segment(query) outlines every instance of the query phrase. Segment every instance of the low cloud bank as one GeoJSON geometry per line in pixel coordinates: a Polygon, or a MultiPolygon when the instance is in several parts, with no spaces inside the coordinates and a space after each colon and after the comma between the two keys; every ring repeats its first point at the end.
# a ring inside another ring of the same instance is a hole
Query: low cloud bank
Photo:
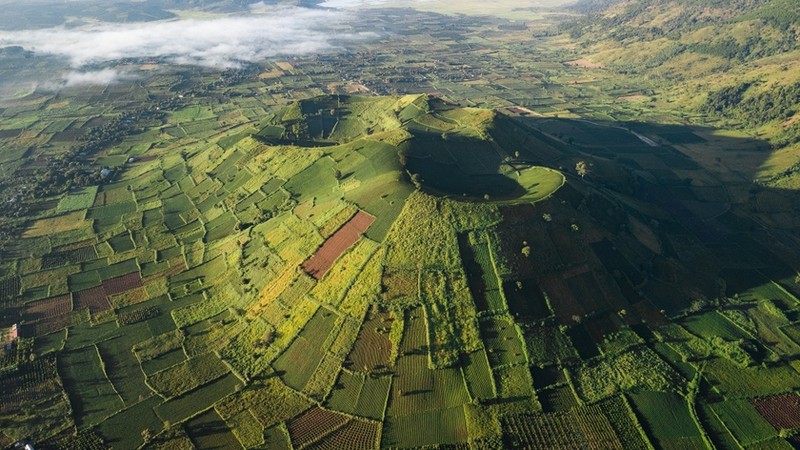
{"type": "Polygon", "coordinates": [[[280,55],[294,55],[321,52],[332,48],[336,41],[355,39],[355,35],[334,31],[332,27],[346,19],[346,14],[338,11],[292,7],[268,9],[261,7],[256,15],[219,17],[205,20],[191,19],[122,24],[95,24],[75,29],[58,28],[4,32],[0,32],[0,47],[19,46],[40,55],[53,55],[66,58],[73,70],[61,80],[64,85],[105,84],[118,80],[122,74],[114,70],[89,71],[85,67],[91,64],[105,63],[125,58],[165,58],[173,63],[221,68],[235,67],[243,62],[253,62],[280,55]]]}

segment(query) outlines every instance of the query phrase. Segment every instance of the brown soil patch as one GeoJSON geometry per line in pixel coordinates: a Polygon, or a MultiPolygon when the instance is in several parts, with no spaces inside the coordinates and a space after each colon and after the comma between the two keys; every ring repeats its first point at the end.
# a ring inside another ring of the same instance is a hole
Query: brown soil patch
{"type": "Polygon", "coordinates": [[[138,288],[143,286],[141,275],[137,272],[128,274],[103,281],[102,285],[104,290],[107,295],[112,295],[138,288]]]}
{"type": "Polygon", "coordinates": [[[331,411],[316,406],[287,423],[287,426],[291,440],[295,448],[300,449],[305,448],[344,426],[351,419],[347,416],[331,411]]]}
{"type": "Polygon", "coordinates": [[[96,287],[80,291],[75,293],[75,309],[79,310],[88,307],[91,314],[94,314],[111,309],[111,306],[109,302],[103,286],[96,287]]]}
{"type": "Polygon", "coordinates": [[[358,211],[354,216],[329,238],[322,245],[303,265],[303,269],[310,275],[319,281],[330,268],[336,259],[355,243],[374,221],[374,217],[362,211],[358,211]]]}
{"type": "Polygon", "coordinates": [[[754,399],[750,401],[759,412],[776,430],[787,429],[795,429],[800,428],[800,395],[794,394],[786,394],[771,397],[754,399]]]}
{"type": "Polygon", "coordinates": [[[72,303],[70,295],[67,294],[30,303],[25,307],[24,320],[28,322],[56,317],[68,313],[72,311],[72,303]]]}

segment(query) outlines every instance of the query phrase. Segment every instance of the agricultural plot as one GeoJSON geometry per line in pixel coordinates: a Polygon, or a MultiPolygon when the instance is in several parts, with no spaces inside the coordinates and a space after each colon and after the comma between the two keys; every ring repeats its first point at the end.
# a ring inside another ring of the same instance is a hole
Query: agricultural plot
{"type": "Polygon", "coordinates": [[[377,423],[364,421],[356,419],[352,419],[343,426],[314,444],[308,448],[316,450],[336,450],[346,448],[354,450],[369,450],[378,448],[379,442],[380,427],[377,423]]]}
{"type": "Polygon", "coordinates": [[[111,238],[107,241],[110,246],[114,252],[118,254],[126,252],[131,251],[136,247],[131,237],[130,233],[125,232],[121,234],[111,238]]]}
{"type": "Polygon", "coordinates": [[[79,310],[84,308],[88,308],[91,314],[96,314],[111,309],[111,306],[108,300],[108,298],[102,286],[91,288],[73,293],[75,297],[74,302],[75,309],[79,310]]]}
{"type": "Polygon", "coordinates": [[[134,448],[144,443],[141,430],[148,429],[153,433],[160,431],[164,426],[163,422],[156,416],[154,410],[160,399],[155,396],[136,404],[118,413],[102,422],[96,429],[103,438],[107,445],[123,448],[134,448]]]}
{"type": "Polygon", "coordinates": [[[4,415],[13,414],[29,402],[45,400],[52,396],[63,393],[58,379],[59,375],[56,368],[56,359],[51,355],[30,362],[21,364],[16,370],[9,371],[0,380],[4,394],[0,403],[0,412],[4,415]]]}
{"type": "Polygon", "coordinates": [[[145,384],[145,379],[138,362],[131,350],[129,345],[131,336],[136,332],[132,332],[126,336],[108,340],[97,344],[98,353],[101,358],[105,372],[115,389],[123,400],[126,406],[130,406],[151,396],[153,391],[145,384]]]}
{"type": "Polygon", "coordinates": [[[711,312],[698,315],[694,315],[686,318],[682,323],[685,328],[694,334],[708,339],[717,336],[728,341],[735,341],[741,339],[749,339],[750,337],[740,328],[731,322],[718,312],[711,312]]]}
{"type": "Polygon", "coordinates": [[[0,300],[5,301],[11,300],[19,294],[21,288],[20,277],[10,277],[0,281],[0,300]]]}
{"type": "Polygon", "coordinates": [[[531,320],[540,320],[548,317],[552,315],[547,300],[538,285],[535,279],[514,280],[508,280],[504,281],[502,287],[505,297],[508,303],[509,312],[515,317],[531,320]]]}
{"type": "Polygon", "coordinates": [[[165,398],[172,398],[203,385],[223,376],[229,372],[224,364],[214,353],[207,353],[193,358],[179,364],[151,374],[147,378],[147,383],[161,395],[165,398]]]}
{"type": "Polygon", "coordinates": [[[685,400],[674,393],[665,393],[644,391],[639,393],[629,394],[636,413],[642,417],[642,424],[649,437],[663,448],[703,449],[707,447],[696,424],[690,414],[685,400]]]}
{"type": "Polygon", "coordinates": [[[389,313],[377,311],[373,306],[362,325],[352,350],[346,361],[352,369],[367,373],[376,370],[386,369],[390,362],[392,342],[388,339],[393,320],[389,313]]]}
{"type": "MultiPolygon", "coordinates": [[[[412,422],[425,420],[421,412],[426,411],[431,412],[458,409],[463,420],[463,411],[460,406],[469,402],[469,395],[463,373],[457,368],[429,369],[426,348],[426,334],[421,309],[417,309],[406,311],[405,320],[405,331],[400,346],[401,355],[396,362],[386,423],[408,424],[412,422]]],[[[392,439],[406,439],[398,435],[392,439]]]]}
{"type": "Polygon", "coordinates": [[[361,373],[342,370],[332,391],[326,402],[326,406],[333,410],[353,414],[365,381],[365,376],[361,373]]]}
{"type": "Polygon", "coordinates": [[[490,365],[494,368],[518,364],[523,364],[527,363],[527,358],[523,342],[519,331],[514,324],[510,320],[497,318],[493,318],[480,319],[480,330],[482,338],[486,346],[490,365]]]}
{"type": "Polygon", "coordinates": [[[121,326],[128,325],[153,319],[161,314],[161,309],[157,306],[147,306],[144,307],[125,312],[120,312],[118,315],[118,321],[121,326]]]}
{"type": "MultiPolygon", "coordinates": [[[[531,378],[530,369],[524,365],[496,367],[493,371],[495,382],[497,388],[498,396],[504,398],[516,401],[528,402],[535,398],[531,378]]],[[[535,404],[535,400],[531,403],[535,404]]]]}
{"type": "Polygon", "coordinates": [[[749,401],[761,415],[777,430],[800,428],[800,395],[796,394],[785,394],[776,396],[754,399],[749,401]]]}
{"type": "Polygon", "coordinates": [[[98,186],[92,186],[75,191],[70,193],[59,201],[56,212],[63,213],[88,209],[93,206],[98,189],[98,186]]]}
{"type": "Polygon", "coordinates": [[[574,376],[574,381],[579,394],[587,401],[592,402],[606,398],[618,391],[641,390],[664,391],[669,390],[671,386],[681,385],[686,382],[679,373],[665,362],[654,352],[647,347],[634,347],[626,352],[601,359],[595,359],[583,365],[574,376]]]}
{"type": "Polygon", "coordinates": [[[506,309],[503,295],[500,291],[500,284],[485,236],[468,235],[460,234],[458,240],[460,253],[469,282],[469,286],[478,311],[502,311],[506,309]]]}
{"type": "Polygon", "coordinates": [[[800,389],[800,376],[793,368],[786,366],[764,367],[757,366],[742,368],[727,359],[721,358],[713,358],[706,363],[706,375],[708,380],[715,384],[716,388],[726,396],[747,397],[765,396],[782,393],[791,390],[800,389]]]}
{"type": "Polygon", "coordinates": [[[97,258],[97,253],[94,246],[86,246],[68,250],[59,251],[47,254],[42,257],[42,269],[46,269],[63,266],[64,265],[81,263],[92,260],[97,258]]]}
{"type": "Polygon", "coordinates": [[[67,336],[67,329],[62,329],[57,331],[37,337],[34,341],[34,351],[38,354],[45,355],[63,350],[67,336]]]}
{"type": "Polygon", "coordinates": [[[242,448],[241,444],[231,432],[225,423],[219,416],[213,408],[186,422],[184,426],[186,433],[196,448],[220,448],[231,449],[242,448]]]}
{"type": "Polygon", "coordinates": [[[547,297],[559,322],[564,325],[575,324],[575,317],[580,317],[586,314],[586,312],[565,281],[559,275],[548,275],[540,278],[540,286],[542,290],[547,297]]]}
{"type": "Polygon", "coordinates": [[[759,413],[750,402],[743,400],[727,400],[710,405],[711,409],[724,424],[729,431],[740,445],[746,447],[758,442],[768,440],[776,436],[776,430],[759,413]]]}
{"type": "Polygon", "coordinates": [[[302,449],[320,440],[326,436],[338,430],[348,423],[351,419],[347,416],[330,411],[319,407],[314,407],[293,419],[287,423],[287,428],[293,444],[295,448],[302,449]]]}
{"type": "Polygon", "coordinates": [[[577,408],[565,413],[552,413],[546,414],[505,416],[502,421],[505,444],[511,448],[547,449],[554,448],[591,448],[620,449],[624,448],[611,424],[599,405],[586,408],[577,408]]]}
{"type": "Polygon", "coordinates": [[[333,264],[336,259],[355,243],[374,221],[374,217],[360,211],[324,242],[325,243],[303,264],[304,270],[310,275],[318,280],[323,278],[325,274],[333,264]]]}
{"type": "Polygon", "coordinates": [[[31,322],[42,319],[49,319],[72,312],[72,299],[70,295],[64,295],[34,302],[27,304],[23,315],[25,322],[31,322]]]}
{"type": "Polygon", "coordinates": [[[102,284],[104,292],[108,295],[112,295],[124,292],[137,288],[142,287],[142,279],[139,273],[137,272],[104,280],[102,284]]]}
{"type": "Polygon", "coordinates": [[[58,369],[64,383],[65,388],[69,395],[76,423],[81,428],[85,428],[98,423],[123,408],[124,403],[105,373],[98,350],[94,345],[80,349],[62,354],[58,360],[58,369]]]}
{"type": "Polygon", "coordinates": [[[371,259],[379,246],[369,239],[364,239],[359,241],[354,245],[336,261],[324,279],[318,282],[311,292],[311,296],[325,303],[338,306],[344,297],[354,286],[357,277],[361,274],[364,267],[371,259]]]}
{"type": "Polygon", "coordinates": [[[330,311],[325,308],[319,308],[287,350],[272,364],[275,370],[282,375],[283,379],[290,387],[302,391],[324,358],[327,347],[326,343],[331,333],[337,317],[330,311]]]}
{"type": "Polygon", "coordinates": [[[574,347],[582,359],[587,360],[600,355],[600,352],[596,342],[588,331],[586,325],[580,324],[569,329],[567,333],[574,347]]]}
{"type": "Polygon", "coordinates": [[[354,414],[363,417],[375,420],[383,420],[385,416],[385,412],[391,391],[390,389],[393,382],[392,377],[374,377],[370,376],[365,379],[354,410],[354,414]]]}
{"type": "Polygon", "coordinates": [[[265,432],[261,425],[249,410],[244,410],[240,412],[228,417],[225,422],[233,434],[243,447],[248,448],[262,446],[265,444],[265,432]]]}
{"type": "Polygon", "coordinates": [[[28,238],[32,238],[52,235],[53,234],[69,232],[87,228],[91,225],[90,221],[84,219],[86,212],[82,210],[67,213],[57,216],[38,220],[31,224],[22,236],[28,238]]]}
{"type": "Polygon", "coordinates": [[[392,382],[391,377],[382,377],[366,376],[357,372],[351,372],[343,370],[340,375],[326,403],[330,409],[376,420],[382,420],[388,399],[392,382]]]}
{"type": "Polygon", "coordinates": [[[601,313],[611,309],[603,295],[603,291],[600,287],[592,271],[584,273],[567,278],[565,282],[575,297],[580,303],[583,310],[587,313],[601,313]]]}
{"type": "Polygon", "coordinates": [[[475,399],[484,400],[495,398],[497,394],[489,361],[485,351],[481,350],[464,355],[461,366],[464,376],[471,398],[475,399]]]}
{"type": "Polygon", "coordinates": [[[260,426],[266,429],[298,416],[312,406],[311,402],[304,396],[289,388],[276,377],[257,379],[246,388],[224,399],[215,406],[219,413],[226,421],[235,416],[247,412],[255,418],[260,426]]]}
{"type": "Polygon", "coordinates": [[[162,421],[169,421],[172,423],[178,423],[196,414],[198,410],[203,410],[207,408],[241,388],[241,382],[234,374],[229,374],[225,376],[176,398],[170,400],[162,404],[155,408],[156,413],[162,421]]]}
{"type": "Polygon", "coordinates": [[[542,412],[547,413],[560,412],[567,411],[578,406],[577,400],[570,387],[568,386],[558,386],[554,387],[550,387],[537,391],[536,394],[538,400],[542,408],[542,412]]]}
{"type": "Polygon", "coordinates": [[[41,320],[33,323],[26,323],[22,328],[21,336],[29,337],[40,337],[66,328],[71,325],[73,320],[72,315],[66,314],[53,317],[53,318],[41,320]]]}
{"type": "Polygon", "coordinates": [[[411,415],[403,416],[388,416],[384,423],[381,439],[381,447],[398,447],[403,448],[442,444],[458,444],[465,443],[469,437],[464,409],[461,405],[447,409],[428,411],[421,411],[411,415]]]}

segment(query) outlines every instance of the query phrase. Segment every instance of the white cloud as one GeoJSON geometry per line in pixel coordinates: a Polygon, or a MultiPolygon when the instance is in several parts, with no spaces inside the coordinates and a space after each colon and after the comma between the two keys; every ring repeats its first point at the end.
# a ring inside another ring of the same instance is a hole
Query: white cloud
{"type": "Polygon", "coordinates": [[[392,0],[327,0],[318,5],[318,6],[329,8],[355,8],[363,6],[376,5],[382,5],[391,2],[396,6],[409,6],[404,4],[410,4],[422,2],[427,2],[432,0],[406,0],[402,1],[392,0]],[[399,4],[403,2],[403,5],[399,4]]]}
{"type": "Polygon", "coordinates": [[[114,82],[120,74],[111,70],[88,72],[82,70],[86,65],[114,61],[123,58],[142,58],[153,57],[166,58],[175,63],[222,68],[234,67],[243,61],[252,62],[279,55],[292,55],[323,51],[332,48],[337,40],[354,39],[355,35],[331,31],[331,26],[340,23],[346,16],[343,12],[292,7],[284,8],[265,8],[258,4],[259,14],[244,16],[227,16],[208,19],[185,19],[165,21],[121,24],[99,23],[75,29],[58,28],[15,31],[0,31],[0,46],[17,45],[39,54],[55,55],[67,58],[74,71],[67,75],[63,81],[67,85],[114,82]]]}
{"type": "Polygon", "coordinates": [[[97,71],[72,71],[67,73],[64,77],[63,84],[67,86],[96,85],[106,85],[125,79],[129,79],[132,77],[115,69],[105,69],[97,71]]]}

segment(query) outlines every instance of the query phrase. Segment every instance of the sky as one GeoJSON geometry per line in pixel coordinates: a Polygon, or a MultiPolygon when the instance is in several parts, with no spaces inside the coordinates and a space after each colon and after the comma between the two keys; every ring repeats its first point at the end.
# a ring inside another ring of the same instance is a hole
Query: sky
{"type": "Polygon", "coordinates": [[[280,55],[296,55],[327,51],[344,41],[359,37],[333,29],[348,18],[347,13],[335,10],[315,9],[292,7],[269,7],[255,3],[249,13],[201,18],[183,18],[154,22],[110,23],[96,22],[76,28],[59,27],[43,29],[0,31],[0,46],[20,46],[39,55],[62,57],[69,68],[54,83],[67,86],[86,84],[107,84],[132,76],[119,69],[92,70],[91,66],[127,58],[165,58],[173,63],[218,68],[235,67],[243,62],[253,62],[280,55]]]}

